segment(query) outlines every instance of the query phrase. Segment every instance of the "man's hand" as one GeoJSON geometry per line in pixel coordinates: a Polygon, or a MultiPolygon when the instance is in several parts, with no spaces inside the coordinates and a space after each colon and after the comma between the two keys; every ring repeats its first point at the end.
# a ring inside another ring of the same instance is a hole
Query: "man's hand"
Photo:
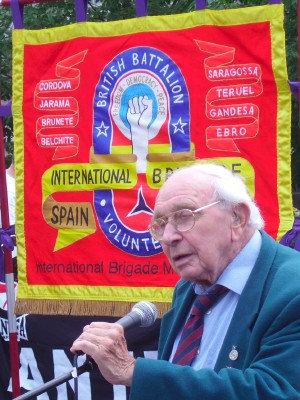
{"type": "Polygon", "coordinates": [[[94,322],[84,327],[83,332],[74,342],[70,350],[74,353],[81,351],[93,358],[103,376],[109,383],[131,386],[132,379],[135,363],[135,359],[129,354],[126,341],[124,335],[124,328],[116,323],[94,322]]]}

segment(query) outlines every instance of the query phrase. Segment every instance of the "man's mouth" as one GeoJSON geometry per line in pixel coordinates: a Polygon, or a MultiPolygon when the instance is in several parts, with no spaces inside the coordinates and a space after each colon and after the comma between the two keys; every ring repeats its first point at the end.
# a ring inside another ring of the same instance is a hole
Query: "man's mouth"
{"type": "Polygon", "coordinates": [[[175,256],[173,256],[173,260],[175,264],[181,263],[187,260],[191,255],[192,254],[189,253],[185,254],[179,254],[175,256]]]}

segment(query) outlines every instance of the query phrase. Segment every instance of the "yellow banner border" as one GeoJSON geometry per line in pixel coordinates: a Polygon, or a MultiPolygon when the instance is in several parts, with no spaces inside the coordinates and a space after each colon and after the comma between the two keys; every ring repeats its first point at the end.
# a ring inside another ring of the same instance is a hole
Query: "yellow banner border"
{"type": "Polygon", "coordinates": [[[269,22],[274,25],[278,20],[278,16],[283,15],[283,4],[268,4],[270,5],[247,7],[243,8],[220,10],[198,10],[187,13],[157,16],[148,16],[124,20],[125,21],[91,22],[81,22],[63,26],[37,30],[14,30],[13,35],[15,45],[20,44],[29,44],[33,45],[46,44],[52,42],[57,43],[82,37],[99,37],[99,24],[101,24],[101,37],[113,37],[144,32],[153,32],[171,30],[173,31],[193,28],[199,25],[232,26],[250,23],[269,22]]]}

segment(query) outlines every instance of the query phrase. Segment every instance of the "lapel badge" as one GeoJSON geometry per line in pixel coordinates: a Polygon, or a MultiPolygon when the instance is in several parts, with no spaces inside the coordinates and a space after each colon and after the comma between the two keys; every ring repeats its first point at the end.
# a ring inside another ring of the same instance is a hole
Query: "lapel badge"
{"type": "Polygon", "coordinates": [[[232,346],[232,349],[229,354],[229,359],[233,361],[236,361],[238,359],[239,355],[238,351],[237,350],[236,346],[232,346]]]}

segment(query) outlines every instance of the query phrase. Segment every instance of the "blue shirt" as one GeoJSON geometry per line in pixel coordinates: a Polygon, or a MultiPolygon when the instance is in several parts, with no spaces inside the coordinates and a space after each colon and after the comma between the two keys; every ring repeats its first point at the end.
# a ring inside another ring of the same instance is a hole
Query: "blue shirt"
{"type": "MultiPolygon", "coordinates": [[[[218,279],[216,283],[224,286],[228,288],[229,292],[207,312],[204,318],[204,330],[198,354],[193,362],[192,367],[196,370],[203,368],[208,368],[213,369],[236,307],[240,296],[252,270],[257,259],[261,245],[261,235],[257,230],[246,245],[241,251],[226,268],[218,279]]],[[[195,285],[195,293],[199,295],[205,293],[207,288],[200,285],[195,285]]],[[[181,334],[180,330],[174,343],[173,349],[170,359],[171,361],[178,345],[181,334]]]]}

